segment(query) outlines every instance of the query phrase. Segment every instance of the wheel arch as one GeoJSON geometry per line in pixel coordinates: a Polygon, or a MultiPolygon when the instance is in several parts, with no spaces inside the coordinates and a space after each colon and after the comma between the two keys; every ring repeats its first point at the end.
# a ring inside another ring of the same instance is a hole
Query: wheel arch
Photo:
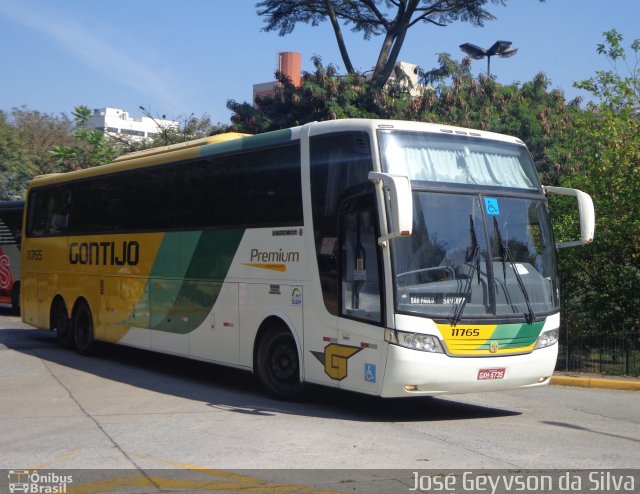
{"type": "Polygon", "coordinates": [[[49,317],[49,330],[53,330],[55,325],[54,321],[54,317],[56,312],[60,305],[64,308],[67,314],[67,318],[70,318],[71,316],[69,312],[69,307],[61,293],[57,293],[53,298],[50,304],[49,317]]]}
{"type": "Polygon", "coordinates": [[[282,312],[276,311],[265,315],[262,319],[255,336],[253,344],[252,361],[252,372],[255,372],[258,352],[262,338],[271,331],[280,326],[286,328],[291,334],[295,341],[298,354],[298,358],[300,362],[300,379],[304,380],[303,350],[302,337],[291,320],[282,312]]]}
{"type": "Polygon", "coordinates": [[[69,315],[72,320],[75,316],[79,307],[82,305],[86,305],[93,317],[93,313],[91,309],[91,306],[87,300],[84,296],[79,296],[75,301],[73,305],[73,309],[69,315]]]}

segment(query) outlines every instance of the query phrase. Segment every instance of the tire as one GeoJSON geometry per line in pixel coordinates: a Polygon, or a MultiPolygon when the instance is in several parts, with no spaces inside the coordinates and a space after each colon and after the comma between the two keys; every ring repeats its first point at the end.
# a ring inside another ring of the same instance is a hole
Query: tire
{"type": "Polygon", "coordinates": [[[303,398],[306,385],[300,381],[300,362],[295,341],[290,331],[282,325],[276,325],[269,329],[259,341],[256,359],[256,373],[265,391],[272,397],[280,400],[293,401],[303,398]]]}
{"type": "Polygon", "coordinates": [[[83,355],[92,355],[95,351],[96,344],[94,334],[93,318],[90,310],[88,306],[85,302],[80,302],[75,311],[73,318],[73,332],[75,344],[77,352],[83,355]]]}
{"type": "Polygon", "coordinates": [[[75,347],[74,335],[72,326],[64,302],[58,301],[53,306],[51,314],[51,329],[56,331],[56,337],[58,342],[63,348],[72,349],[75,347]]]}
{"type": "Polygon", "coordinates": [[[11,302],[12,306],[11,308],[12,314],[19,316],[20,314],[20,283],[16,283],[13,287],[11,297],[11,302]]]}

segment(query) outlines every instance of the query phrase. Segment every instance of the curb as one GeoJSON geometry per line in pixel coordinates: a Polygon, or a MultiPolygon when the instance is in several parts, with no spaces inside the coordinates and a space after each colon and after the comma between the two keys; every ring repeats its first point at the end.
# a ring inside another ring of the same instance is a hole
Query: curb
{"type": "Polygon", "coordinates": [[[566,376],[552,376],[550,383],[551,385],[555,385],[575,387],[581,387],[635,391],[640,391],[640,381],[630,380],[605,379],[601,378],[566,376]]]}

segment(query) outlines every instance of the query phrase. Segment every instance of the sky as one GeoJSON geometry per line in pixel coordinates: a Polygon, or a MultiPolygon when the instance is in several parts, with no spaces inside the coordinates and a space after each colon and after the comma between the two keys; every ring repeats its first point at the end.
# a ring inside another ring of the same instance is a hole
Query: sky
{"type": "MultiPolygon", "coordinates": [[[[225,107],[228,100],[251,102],[253,84],[273,80],[278,51],[302,52],[303,70],[313,71],[311,56],[320,56],[325,64],[334,64],[341,73],[344,69],[330,25],[326,22],[317,27],[298,25],[291,34],[281,38],[276,32],[263,32],[263,19],[256,14],[255,0],[108,0],[0,0],[0,51],[3,70],[0,79],[0,110],[9,111],[15,106],[57,115],[70,114],[75,106],[85,105],[91,108],[115,107],[128,111],[131,116],[141,116],[140,105],[154,116],[183,121],[191,116],[209,115],[213,122],[228,123],[231,112],[225,107]]],[[[464,57],[458,46],[466,41],[488,49],[496,40],[510,40],[519,51],[511,59],[491,58],[491,72],[500,83],[526,82],[542,71],[551,80],[551,87],[563,90],[568,99],[589,96],[573,88],[573,83],[593,76],[599,70],[611,70],[609,62],[595,50],[603,40],[602,33],[615,27],[625,38],[625,48],[640,35],[640,0],[545,0],[508,0],[506,7],[488,4],[488,9],[498,18],[479,28],[460,22],[443,27],[423,23],[410,29],[399,58],[428,70],[437,66],[437,53],[448,53],[460,61],[464,57]]],[[[363,72],[372,69],[382,41],[379,36],[366,40],[346,27],[344,32],[354,67],[363,72]]],[[[477,74],[486,71],[486,59],[472,62],[472,73],[477,74]]]]}

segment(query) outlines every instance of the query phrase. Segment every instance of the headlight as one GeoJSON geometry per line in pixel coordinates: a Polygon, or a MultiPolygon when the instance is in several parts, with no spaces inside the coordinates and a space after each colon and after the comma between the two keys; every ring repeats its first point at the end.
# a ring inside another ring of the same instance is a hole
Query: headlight
{"type": "Polygon", "coordinates": [[[385,329],[385,340],[393,344],[415,350],[434,353],[444,353],[442,346],[438,338],[432,335],[428,335],[417,333],[404,332],[390,329],[385,329]]]}
{"type": "Polygon", "coordinates": [[[545,348],[553,345],[557,343],[559,338],[559,329],[555,329],[544,332],[540,335],[536,344],[535,349],[545,348]]]}

